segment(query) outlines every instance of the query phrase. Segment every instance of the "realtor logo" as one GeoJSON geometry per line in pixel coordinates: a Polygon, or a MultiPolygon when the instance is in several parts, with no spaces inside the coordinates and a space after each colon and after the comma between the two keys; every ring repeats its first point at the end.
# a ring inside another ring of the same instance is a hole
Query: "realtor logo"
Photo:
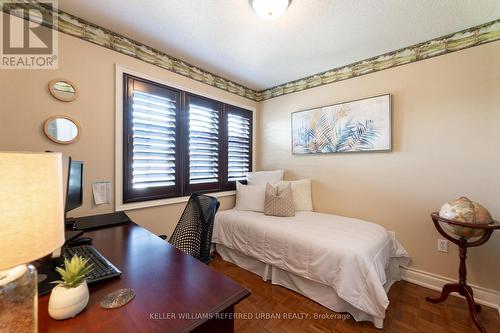
{"type": "Polygon", "coordinates": [[[54,0],[48,0],[33,2],[19,0],[15,1],[0,1],[1,11],[4,13],[0,15],[1,20],[0,65],[0,69],[57,69],[58,65],[57,10],[57,2],[54,0]]]}

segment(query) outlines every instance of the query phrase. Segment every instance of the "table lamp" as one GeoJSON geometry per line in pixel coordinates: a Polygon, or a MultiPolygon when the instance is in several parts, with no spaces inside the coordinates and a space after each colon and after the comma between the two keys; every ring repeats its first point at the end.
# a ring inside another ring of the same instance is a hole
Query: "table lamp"
{"type": "Polygon", "coordinates": [[[37,332],[38,301],[36,269],[28,263],[47,255],[63,245],[64,239],[62,160],[61,153],[34,153],[0,152],[0,310],[0,332],[37,332]]]}

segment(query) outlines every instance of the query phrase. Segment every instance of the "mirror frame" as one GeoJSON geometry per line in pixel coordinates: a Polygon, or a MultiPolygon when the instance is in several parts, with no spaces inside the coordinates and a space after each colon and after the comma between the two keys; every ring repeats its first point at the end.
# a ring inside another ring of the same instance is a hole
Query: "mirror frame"
{"type": "Polygon", "coordinates": [[[79,140],[79,139],[81,135],[81,127],[78,121],[70,117],[62,115],[55,115],[57,116],[52,116],[46,119],[43,126],[44,132],[47,138],[52,141],[59,144],[65,144],[63,145],[71,144],[79,140]],[[72,140],[66,141],[62,141],[55,138],[50,135],[48,129],[49,124],[51,121],[62,118],[63,118],[68,120],[74,123],[77,128],[78,131],[76,136],[72,140]]]}
{"type": "Polygon", "coordinates": [[[79,91],[76,85],[72,81],[65,79],[59,78],[57,78],[50,81],[48,87],[50,92],[52,96],[58,100],[65,102],[71,102],[77,99],[79,95],[79,91]],[[57,95],[57,93],[54,88],[55,83],[56,83],[61,81],[65,82],[71,85],[75,91],[74,96],[70,97],[62,97],[57,95]]]}

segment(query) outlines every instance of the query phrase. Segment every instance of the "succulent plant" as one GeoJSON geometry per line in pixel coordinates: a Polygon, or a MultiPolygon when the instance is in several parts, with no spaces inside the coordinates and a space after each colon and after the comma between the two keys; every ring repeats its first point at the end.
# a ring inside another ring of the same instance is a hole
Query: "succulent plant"
{"type": "Polygon", "coordinates": [[[74,288],[78,287],[81,283],[85,281],[86,275],[93,270],[92,264],[88,265],[88,260],[75,254],[69,261],[66,257],[64,263],[64,269],[56,266],[56,270],[61,276],[62,280],[54,281],[56,283],[67,288],[74,288]]]}

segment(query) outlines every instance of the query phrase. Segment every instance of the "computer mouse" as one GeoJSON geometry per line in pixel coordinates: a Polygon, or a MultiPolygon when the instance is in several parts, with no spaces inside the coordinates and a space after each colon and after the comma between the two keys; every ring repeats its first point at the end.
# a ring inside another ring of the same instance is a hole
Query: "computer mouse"
{"type": "Polygon", "coordinates": [[[88,237],[79,237],[79,238],[72,240],[68,243],[68,246],[71,247],[85,245],[91,244],[92,242],[92,238],[88,237]]]}

